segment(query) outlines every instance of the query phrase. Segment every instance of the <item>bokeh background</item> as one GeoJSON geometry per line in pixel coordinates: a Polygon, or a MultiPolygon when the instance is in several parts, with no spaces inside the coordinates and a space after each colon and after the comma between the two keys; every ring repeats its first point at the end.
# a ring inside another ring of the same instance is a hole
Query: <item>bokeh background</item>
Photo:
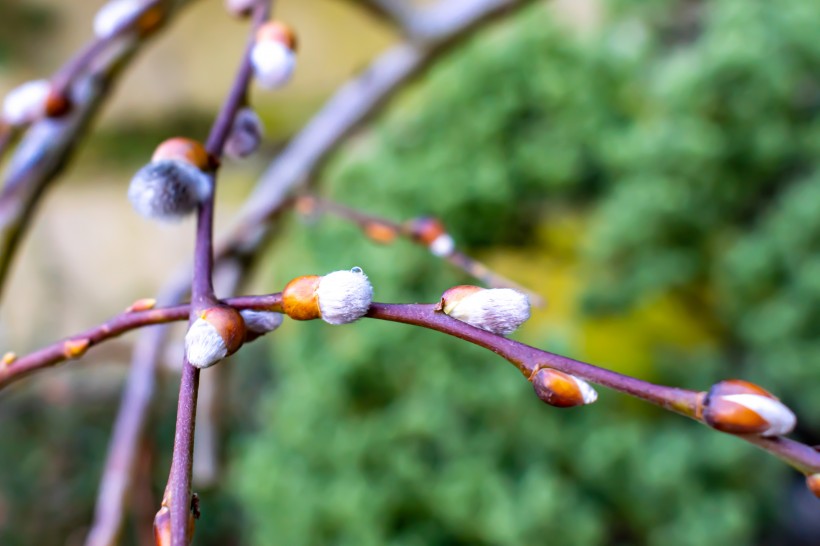
{"type": "MultiPolygon", "coordinates": [[[[442,217],[464,250],[549,299],[514,338],[648,380],[702,390],[721,378],[743,377],[777,393],[799,415],[798,440],[820,444],[820,40],[820,2],[743,0],[569,0],[534,3],[460,44],[391,102],[375,121],[348,140],[321,173],[318,190],[327,197],[398,221],[430,212],[442,217]]],[[[426,330],[366,321],[345,327],[290,322],[233,358],[221,408],[221,478],[216,486],[198,488],[203,506],[195,543],[219,545],[631,545],[674,546],[820,544],[820,502],[807,492],[801,476],[746,443],[606,390],[592,407],[562,411],[542,405],[516,370],[488,352],[426,330]]],[[[172,134],[204,138],[244,44],[244,26],[224,15],[220,1],[195,2],[146,50],[123,82],[65,177],[48,196],[20,252],[0,308],[1,348],[25,352],[117,313],[137,297],[151,296],[191,255],[193,223],[158,227],[133,214],[125,197],[128,181],[159,141],[172,134]]],[[[0,394],[0,545],[83,544],[133,336],[97,348],[82,361],[41,375],[0,394]]],[[[336,88],[399,36],[358,6],[339,0],[283,0],[276,11],[300,30],[300,66],[292,86],[277,94],[253,93],[270,137],[262,153],[244,164],[227,163],[219,192],[218,226],[226,226],[268,161],[336,88]]],[[[445,288],[470,279],[407,241],[378,247],[340,219],[308,222],[293,216],[266,252],[252,284],[255,291],[276,291],[292,276],[360,266],[370,275],[379,301],[434,301],[445,288]]],[[[51,72],[89,37],[91,17],[102,2],[0,1],[0,90],[51,72]]],[[[180,347],[172,344],[123,544],[141,544],[166,480],[171,449],[180,347]]]]}

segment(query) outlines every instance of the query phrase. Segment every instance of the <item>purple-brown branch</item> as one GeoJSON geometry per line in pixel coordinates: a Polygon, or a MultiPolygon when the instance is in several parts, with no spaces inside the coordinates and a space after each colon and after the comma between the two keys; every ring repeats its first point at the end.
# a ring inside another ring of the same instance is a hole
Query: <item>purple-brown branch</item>
{"type": "MultiPolygon", "coordinates": [[[[186,356],[183,361],[171,468],[163,506],[170,509],[171,546],[186,546],[191,539],[189,531],[189,516],[192,495],[191,484],[197,398],[200,370],[192,365],[186,356]]],[[[194,261],[190,322],[194,322],[200,312],[217,303],[213,288],[213,229],[216,182],[215,173],[210,173],[211,189],[208,197],[198,208],[194,261]]],[[[256,31],[269,17],[272,0],[259,0],[253,8],[253,22],[249,39],[237,76],[210,132],[205,148],[209,155],[218,162],[238,111],[246,103],[247,91],[253,76],[250,55],[254,42],[256,31]]]]}
{"type": "MultiPolygon", "coordinates": [[[[539,349],[472,326],[436,310],[436,304],[394,304],[372,303],[366,317],[376,319],[413,325],[433,330],[464,340],[492,351],[510,362],[529,380],[541,368],[552,368],[637,398],[702,422],[699,408],[705,393],[654,384],[587,363],[539,349]]],[[[807,474],[820,473],[820,452],[810,446],[782,437],[763,437],[758,435],[738,434],[737,436],[775,455],[799,471],[807,474]]],[[[185,305],[138,312],[139,318],[124,320],[118,323],[128,330],[155,323],[150,320],[165,322],[185,319],[191,307],[185,305]]],[[[259,296],[247,296],[225,300],[227,304],[239,309],[252,309],[283,312],[281,292],[259,296]]],[[[105,336],[100,340],[120,334],[103,325],[89,331],[105,336]]],[[[53,347],[62,347],[62,342],[53,347]]],[[[83,336],[72,336],[71,340],[83,336]]],[[[43,369],[43,366],[29,370],[43,369]]]]}
{"type": "Polygon", "coordinates": [[[444,229],[443,224],[434,218],[418,218],[404,223],[400,223],[368,213],[313,195],[299,197],[296,203],[297,210],[307,215],[318,213],[331,214],[354,223],[372,240],[380,244],[391,244],[399,235],[429,250],[436,256],[448,262],[489,287],[496,288],[514,288],[527,294],[532,304],[542,308],[546,303],[541,295],[492,270],[481,262],[458,250],[449,234],[444,229]],[[447,237],[453,245],[448,252],[435,251],[435,240],[439,237],[447,237]],[[417,227],[421,224],[430,225],[432,234],[420,232],[417,227]]]}

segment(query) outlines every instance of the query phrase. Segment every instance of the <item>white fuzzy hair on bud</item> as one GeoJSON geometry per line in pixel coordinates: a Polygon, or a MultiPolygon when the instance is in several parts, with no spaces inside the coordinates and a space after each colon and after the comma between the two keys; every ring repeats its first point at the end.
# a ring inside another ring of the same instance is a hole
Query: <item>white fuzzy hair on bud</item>
{"type": "Polygon", "coordinates": [[[455,249],[455,242],[451,236],[445,233],[435,238],[429,245],[429,249],[432,254],[438,257],[446,257],[453,253],[455,249]]]}
{"type": "Polygon", "coordinates": [[[325,322],[335,325],[350,323],[356,321],[367,313],[373,298],[373,288],[364,272],[358,266],[352,269],[333,272],[322,277],[319,282],[317,290],[318,303],[322,318],[325,322]]]}
{"type": "Polygon", "coordinates": [[[190,327],[185,337],[185,346],[186,356],[189,362],[194,366],[200,368],[206,368],[212,366],[227,356],[228,349],[222,337],[213,325],[203,318],[198,318],[190,327]]]}
{"type": "Polygon", "coordinates": [[[238,111],[233,123],[230,133],[225,145],[225,153],[230,157],[237,159],[244,158],[252,154],[259,148],[264,132],[263,124],[255,111],[249,107],[243,107],[238,111]]]}
{"type": "Polygon", "coordinates": [[[750,394],[731,394],[722,396],[723,400],[731,402],[742,406],[758,414],[770,425],[768,429],[760,433],[761,436],[778,436],[790,433],[796,425],[796,416],[789,408],[776,399],[758,394],[750,394]]]}
{"type": "Polygon", "coordinates": [[[281,42],[270,40],[263,40],[255,44],[251,51],[251,61],[257,81],[265,88],[272,89],[281,87],[289,81],[295,68],[296,58],[294,51],[281,42]]]}
{"type": "Polygon", "coordinates": [[[282,324],[284,317],[282,313],[268,311],[242,310],[240,313],[245,322],[245,325],[248,331],[262,335],[274,331],[282,324]]]}
{"type": "Polygon", "coordinates": [[[211,185],[207,175],[199,169],[188,163],[176,160],[158,160],[147,164],[136,173],[129,187],[128,196],[135,210],[144,217],[169,221],[177,220],[193,212],[199,203],[208,197],[211,185]]]}
{"type": "Polygon", "coordinates": [[[225,7],[228,12],[235,16],[241,16],[246,14],[250,12],[257,0],[225,0],[225,7]]]}
{"type": "Polygon", "coordinates": [[[446,308],[445,312],[452,317],[474,326],[497,334],[506,335],[513,332],[530,317],[530,304],[527,296],[517,290],[506,288],[479,290],[464,297],[446,308]]]}
{"type": "Polygon", "coordinates": [[[3,118],[9,125],[17,126],[32,122],[44,116],[47,97],[52,89],[49,80],[36,80],[22,84],[8,93],[4,99],[2,111],[3,118]]]}
{"type": "Polygon", "coordinates": [[[146,3],[142,0],[110,0],[99,9],[94,18],[93,23],[94,34],[99,38],[106,38],[114,34],[120,26],[143,10],[146,3]]]}
{"type": "Polygon", "coordinates": [[[583,398],[584,404],[592,404],[597,400],[598,396],[597,392],[588,382],[573,375],[571,375],[572,378],[576,383],[583,398]]]}

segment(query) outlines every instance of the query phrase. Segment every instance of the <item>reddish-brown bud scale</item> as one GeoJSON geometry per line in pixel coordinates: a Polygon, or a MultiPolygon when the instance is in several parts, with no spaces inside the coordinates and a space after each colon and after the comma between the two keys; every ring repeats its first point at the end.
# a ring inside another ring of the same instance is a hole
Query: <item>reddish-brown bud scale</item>
{"type": "Polygon", "coordinates": [[[294,279],[286,285],[282,293],[282,303],[284,312],[291,318],[295,320],[311,320],[321,318],[321,314],[317,292],[321,276],[309,275],[311,276],[302,276],[294,279]]]}
{"type": "Polygon", "coordinates": [[[589,385],[568,374],[550,368],[541,368],[531,379],[535,392],[540,399],[551,406],[564,408],[584,405],[594,402],[597,397],[589,385]]]}
{"type": "Polygon", "coordinates": [[[61,93],[58,93],[53,90],[47,96],[44,107],[44,112],[47,117],[55,118],[67,114],[71,108],[71,103],[67,96],[61,93]]]}
{"type": "Polygon", "coordinates": [[[761,387],[743,380],[725,380],[714,385],[702,400],[698,413],[706,424],[717,430],[734,434],[759,434],[767,436],[775,436],[787,433],[794,427],[795,421],[794,414],[773,395],[761,387]]]}
{"type": "Polygon", "coordinates": [[[140,17],[136,25],[137,30],[141,36],[146,36],[154,32],[161,24],[165,16],[164,8],[158,5],[155,5],[145,11],[140,17]]]}
{"type": "Polygon", "coordinates": [[[64,356],[69,359],[79,358],[86,352],[90,345],[90,340],[87,338],[82,338],[80,339],[68,340],[64,342],[63,351],[64,356]]]}
{"type": "Polygon", "coordinates": [[[440,301],[435,308],[436,311],[443,311],[448,314],[451,311],[452,307],[460,302],[466,297],[477,292],[485,290],[484,288],[472,285],[458,285],[448,289],[443,293],[440,301]]]}
{"type": "Polygon", "coordinates": [[[256,42],[271,41],[278,42],[283,44],[293,51],[297,51],[298,45],[296,34],[290,26],[280,21],[273,20],[264,24],[257,30],[256,37],[256,42]]]}
{"type": "Polygon", "coordinates": [[[126,310],[126,312],[136,312],[149,310],[154,308],[156,304],[156,299],[152,298],[142,298],[133,302],[126,310]]]}
{"type": "Polygon", "coordinates": [[[156,149],[152,157],[152,161],[173,160],[185,162],[194,166],[201,170],[208,170],[212,165],[209,155],[202,144],[195,140],[182,137],[176,137],[167,140],[160,144],[156,149]]]}
{"type": "Polygon", "coordinates": [[[405,225],[405,229],[413,239],[418,241],[428,246],[441,236],[447,233],[443,223],[437,219],[432,217],[422,217],[408,221],[405,225]]]}
{"type": "Polygon", "coordinates": [[[806,479],[807,486],[812,493],[817,497],[820,498],[820,473],[815,473],[807,476],[806,479]]]}
{"type": "Polygon", "coordinates": [[[366,223],[363,228],[366,235],[372,240],[378,243],[385,244],[392,243],[396,238],[398,234],[396,229],[392,226],[381,222],[372,221],[366,223]]]}
{"type": "Polygon", "coordinates": [[[235,353],[242,345],[246,336],[246,329],[244,320],[239,312],[231,306],[213,306],[201,313],[200,317],[208,322],[219,334],[226,346],[228,355],[235,353]]]}

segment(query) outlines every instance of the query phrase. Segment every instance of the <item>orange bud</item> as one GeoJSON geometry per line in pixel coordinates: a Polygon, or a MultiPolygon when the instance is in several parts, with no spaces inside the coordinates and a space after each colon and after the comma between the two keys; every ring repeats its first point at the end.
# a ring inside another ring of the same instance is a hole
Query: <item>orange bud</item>
{"type": "Polygon", "coordinates": [[[181,161],[194,166],[201,170],[208,170],[212,165],[209,155],[202,144],[195,140],[182,137],[176,137],[167,140],[160,144],[156,149],[152,157],[152,161],[171,160],[181,161]]]}
{"type": "Polygon", "coordinates": [[[12,352],[6,352],[0,360],[0,367],[4,367],[10,365],[16,361],[17,357],[16,353],[12,352]]]}
{"type": "Polygon", "coordinates": [[[90,346],[90,339],[86,338],[82,338],[80,339],[68,340],[64,342],[63,349],[63,353],[66,358],[71,359],[78,358],[82,356],[90,346]]]}
{"type": "Polygon", "coordinates": [[[383,244],[388,244],[394,241],[398,234],[394,227],[385,223],[376,221],[370,221],[365,224],[363,229],[366,235],[375,242],[383,244]]]}
{"type": "Polygon", "coordinates": [[[786,434],[794,428],[796,421],[795,415],[772,394],[758,386],[742,380],[725,380],[714,385],[703,399],[699,409],[703,421],[711,427],[724,432],[736,434],[759,434],[765,436],[776,436],[786,434]]]}
{"type": "Polygon", "coordinates": [[[574,376],[549,368],[540,368],[531,379],[534,389],[538,397],[547,404],[557,407],[571,407],[593,403],[597,398],[597,393],[588,383],[574,376]]]}
{"type": "Polygon", "coordinates": [[[809,489],[816,497],[820,498],[820,473],[816,473],[807,475],[806,480],[807,485],[809,489]]]}
{"type": "Polygon", "coordinates": [[[441,221],[432,217],[422,217],[409,220],[405,225],[405,229],[413,239],[429,246],[442,235],[446,235],[446,229],[441,221]]]}
{"type": "Polygon", "coordinates": [[[321,318],[317,292],[321,277],[313,275],[298,277],[290,281],[285,287],[282,294],[282,303],[284,312],[291,318],[297,320],[310,320],[321,318]]]}
{"type": "Polygon", "coordinates": [[[52,89],[46,98],[44,109],[45,116],[54,118],[62,116],[69,112],[71,108],[71,103],[67,96],[61,93],[57,93],[52,89]]]}
{"type": "Polygon", "coordinates": [[[463,299],[472,294],[485,290],[484,288],[471,285],[458,285],[448,289],[443,293],[440,301],[435,308],[436,311],[442,311],[449,314],[455,306],[459,304],[463,299]]]}
{"type": "Polygon", "coordinates": [[[229,306],[218,305],[205,310],[200,314],[200,318],[208,322],[221,336],[226,346],[228,355],[235,353],[243,344],[246,333],[246,329],[244,321],[239,311],[229,306]]]}
{"type": "Polygon", "coordinates": [[[159,5],[154,5],[143,13],[137,22],[136,27],[141,36],[147,36],[157,29],[161,24],[165,16],[164,9],[159,5]]]}
{"type": "Polygon", "coordinates": [[[257,30],[256,37],[257,43],[265,41],[271,41],[283,44],[293,51],[297,51],[298,44],[296,35],[292,27],[280,21],[272,20],[264,24],[257,30]]]}
{"type": "Polygon", "coordinates": [[[156,299],[152,298],[141,298],[132,303],[132,305],[127,308],[125,312],[133,312],[144,311],[149,310],[154,308],[156,304],[156,299]]]}

